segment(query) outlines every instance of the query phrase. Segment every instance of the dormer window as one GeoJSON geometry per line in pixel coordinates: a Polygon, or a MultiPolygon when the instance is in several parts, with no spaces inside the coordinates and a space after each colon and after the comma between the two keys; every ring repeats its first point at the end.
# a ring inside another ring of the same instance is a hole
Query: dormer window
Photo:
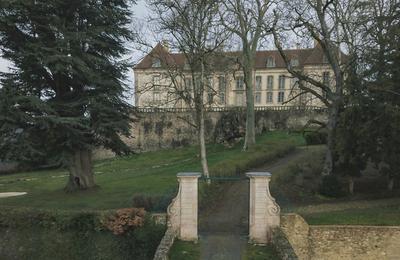
{"type": "Polygon", "coordinates": [[[184,65],[184,70],[189,70],[190,68],[190,66],[188,62],[185,62],[184,65]]]}
{"type": "Polygon", "coordinates": [[[275,67],[275,61],[274,57],[269,57],[267,58],[266,67],[269,68],[275,67]]]}
{"type": "Polygon", "coordinates": [[[291,67],[295,67],[299,66],[299,62],[298,58],[292,58],[290,61],[290,65],[291,67]]]}
{"type": "Polygon", "coordinates": [[[152,63],[152,67],[155,68],[160,68],[161,66],[161,60],[158,58],[154,58],[152,63]]]}

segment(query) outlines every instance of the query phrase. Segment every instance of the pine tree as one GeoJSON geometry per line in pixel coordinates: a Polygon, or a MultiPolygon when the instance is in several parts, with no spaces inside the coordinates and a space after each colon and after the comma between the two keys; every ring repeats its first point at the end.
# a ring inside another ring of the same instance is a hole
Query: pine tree
{"type": "Polygon", "coordinates": [[[56,155],[69,170],[70,176],[66,187],[67,191],[96,187],[92,169],[92,150],[97,147],[105,147],[113,150],[118,154],[130,152],[120,137],[129,135],[129,128],[131,107],[125,100],[124,94],[128,87],[123,83],[128,64],[121,59],[127,52],[124,42],[133,39],[128,26],[130,22],[130,0],[72,0],[68,1],[48,0],[1,0],[0,5],[0,46],[3,57],[13,62],[15,68],[9,73],[1,74],[0,105],[0,159],[25,160],[32,160],[36,158],[56,155]]]}

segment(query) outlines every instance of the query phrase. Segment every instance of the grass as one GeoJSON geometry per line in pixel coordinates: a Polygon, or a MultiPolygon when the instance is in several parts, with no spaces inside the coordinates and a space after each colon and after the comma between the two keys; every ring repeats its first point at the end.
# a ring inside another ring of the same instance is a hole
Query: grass
{"type": "Polygon", "coordinates": [[[303,151],[299,157],[289,162],[286,167],[283,167],[274,172],[271,182],[271,193],[275,197],[283,212],[293,212],[302,215],[309,225],[400,225],[400,204],[394,206],[382,205],[377,205],[374,199],[381,197],[382,191],[369,187],[375,183],[368,183],[366,187],[355,196],[362,201],[358,201],[354,197],[350,196],[340,198],[326,197],[319,194],[320,176],[323,160],[323,155],[325,150],[324,146],[310,146],[307,148],[301,148],[303,151]],[[301,209],[308,205],[313,205],[313,207],[320,208],[322,212],[308,212],[301,209]],[[349,209],[344,209],[340,210],[340,205],[349,202],[354,206],[349,209]],[[364,199],[367,194],[368,201],[364,199]]]}
{"type": "Polygon", "coordinates": [[[400,225],[400,205],[395,206],[377,207],[362,209],[351,209],[339,211],[332,211],[328,212],[307,214],[303,214],[303,216],[308,223],[312,225],[370,225],[393,226],[400,225]]]}
{"type": "Polygon", "coordinates": [[[199,260],[200,258],[200,248],[199,243],[187,242],[181,241],[176,239],[169,253],[169,259],[174,260],[199,260]]]}
{"type": "MultiPolygon", "coordinates": [[[[20,173],[0,176],[0,192],[28,192],[28,194],[20,197],[0,198],[0,206],[30,207],[47,209],[86,210],[101,210],[128,207],[132,206],[132,200],[135,195],[156,196],[166,196],[172,199],[177,187],[176,173],[184,171],[201,171],[197,146],[184,147],[186,148],[164,150],[99,161],[95,163],[94,168],[96,182],[100,187],[96,190],[71,194],[67,194],[62,190],[67,181],[68,173],[64,169],[20,173]]],[[[302,136],[298,134],[287,134],[283,132],[270,132],[257,137],[257,146],[245,152],[240,151],[243,144],[239,143],[232,148],[227,148],[219,144],[208,144],[208,158],[211,175],[234,170],[232,166],[237,164],[243,167],[249,167],[255,163],[254,158],[261,160],[269,159],[296,145],[305,144],[302,136]],[[261,157],[257,158],[261,153],[261,157]]]]}
{"type": "Polygon", "coordinates": [[[246,249],[243,253],[243,255],[240,259],[247,260],[276,260],[281,259],[278,254],[276,250],[272,245],[262,246],[251,245],[247,245],[246,249]]]}

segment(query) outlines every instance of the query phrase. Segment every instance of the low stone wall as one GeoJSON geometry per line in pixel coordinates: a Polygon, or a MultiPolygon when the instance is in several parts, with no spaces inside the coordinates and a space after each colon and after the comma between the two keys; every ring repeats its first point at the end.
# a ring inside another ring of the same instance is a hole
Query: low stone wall
{"type": "Polygon", "coordinates": [[[170,249],[172,246],[176,237],[176,233],[172,227],[168,228],[157,249],[154,257],[153,260],[168,260],[168,256],[170,249]]]}
{"type": "Polygon", "coordinates": [[[400,226],[360,226],[330,225],[324,226],[308,225],[302,217],[296,214],[286,214],[281,216],[281,229],[297,255],[298,259],[314,259],[318,260],[329,259],[372,259],[384,259],[391,260],[400,259],[400,226]]]}
{"type": "Polygon", "coordinates": [[[365,260],[384,259],[393,260],[400,259],[400,227],[368,226],[310,226],[310,237],[311,259],[333,259],[339,255],[341,259],[361,259],[365,260]]]}

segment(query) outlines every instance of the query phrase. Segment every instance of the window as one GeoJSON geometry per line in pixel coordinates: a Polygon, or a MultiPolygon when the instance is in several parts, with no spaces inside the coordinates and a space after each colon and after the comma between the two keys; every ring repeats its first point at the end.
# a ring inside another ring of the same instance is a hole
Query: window
{"type": "Polygon", "coordinates": [[[299,66],[299,62],[298,58],[292,58],[290,61],[290,65],[291,67],[295,67],[299,66]]]}
{"type": "Polygon", "coordinates": [[[161,93],[159,92],[154,92],[153,95],[153,99],[154,103],[160,103],[161,99],[161,93]]]}
{"type": "Polygon", "coordinates": [[[328,86],[329,88],[330,84],[330,73],[329,71],[325,71],[324,73],[323,71],[323,84],[328,86]]]}
{"type": "Polygon", "coordinates": [[[262,88],[262,76],[256,76],[255,89],[257,90],[261,90],[262,88]]]}
{"type": "Polygon", "coordinates": [[[214,94],[213,85],[213,81],[211,77],[208,77],[206,82],[207,86],[206,86],[207,88],[208,100],[207,100],[209,104],[212,104],[213,102],[214,94]]]}
{"type": "Polygon", "coordinates": [[[157,68],[161,67],[161,60],[158,58],[154,58],[152,62],[152,67],[157,68]]]}
{"type": "Polygon", "coordinates": [[[304,94],[300,94],[299,99],[300,105],[306,105],[307,100],[307,96],[306,93],[302,93],[304,94]]]}
{"type": "Polygon", "coordinates": [[[185,62],[184,65],[184,70],[189,70],[190,68],[190,66],[188,62],[185,62]]]}
{"type": "Polygon", "coordinates": [[[278,101],[279,103],[283,103],[284,101],[284,92],[280,91],[278,94],[278,101]]]}
{"type": "Polygon", "coordinates": [[[325,63],[325,64],[329,62],[329,61],[326,55],[323,55],[323,63],[325,63]]]}
{"type": "Polygon", "coordinates": [[[267,103],[273,103],[273,92],[267,92],[267,103]]]}
{"type": "Polygon", "coordinates": [[[153,76],[152,81],[152,83],[154,91],[159,91],[160,89],[160,76],[156,75],[158,76],[153,76]]]}
{"type": "Polygon", "coordinates": [[[274,57],[269,57],[267,58],[266,67],[269,68],[275,67],[275,61],[274,57]]]}
{"type": "Polygon", "coordinates": [[[213,102],[214,94],[212,92],[208,92],[207,99],[208,104],[212,104],[213,102]]]}
{"type": "Polygon", "coordinates": [[[219,78],[218,76],[218,87],[220,103],[223,104],[225,104],[226,100],[225,101],[226,91],[226,81],[224,76],[220,76],[219,78]]]}
{"type": "Polygon", "coordinates": [[[269,90],[273,90],[273,76],[268,76],[267,79],[267,89],[269,90]]]}
{"type": "Polygon", "coordinates": [[[285,77],[284,75],[280,75],[279,78],[279,89],[285,89],[285,77]]]}
{"type": "Polygon", "coordinates": [[[241,90],[244,88],[244,80],[243,76],[238,76],[236,79],[236,89],[241,90]]]}
{"type": "Polygon", "coordinates": [[[261,102],[261,92],[256,92],[255,95],[255,102],[256,104],[260,104],[261,102]]]}
{"type": "Polygon", "coordinates": [[[236,105],[239,106],[243,106],[244,104],[244,96],[243,92],[238,92],[240,93],[236,93],[236,105]]]}
{"type": "Polygon", "coordinates": [[[185,90],[191,92],[193,89],[192,83],[192,79],[190,78],[185,78],[184,81],[184,86],[185,90]]]}

